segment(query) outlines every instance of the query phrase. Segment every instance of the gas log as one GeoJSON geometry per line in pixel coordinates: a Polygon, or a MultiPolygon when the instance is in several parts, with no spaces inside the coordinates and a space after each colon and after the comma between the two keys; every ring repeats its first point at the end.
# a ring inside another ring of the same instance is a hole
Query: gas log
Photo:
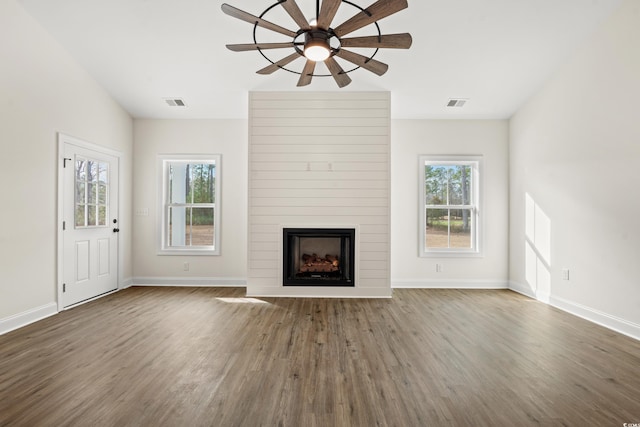
{"type": "Polygon", "coordinates": [[[328,254],[323,258],[314,253],[310,255],[308,254],[302,254],[302,259],[303,263],[300,268],[300,273],[308,273],[319,272],[323,273],[334,272],[339,271],[339,257],[328,254]]]}

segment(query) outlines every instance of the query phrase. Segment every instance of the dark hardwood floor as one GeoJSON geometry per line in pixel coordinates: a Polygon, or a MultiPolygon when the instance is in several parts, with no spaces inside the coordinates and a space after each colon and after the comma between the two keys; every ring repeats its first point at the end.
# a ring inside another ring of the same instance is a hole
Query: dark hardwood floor
{"type": "Polygon", "coordinates": [[[244,299],[244,289],[216,288],[131,288],[62,313],[0,337],[0,426],[459,426],[621,426],[625,423],[640,423],[640,342],[508,291],[448,290],[394,290],[394,299],[244,299]]]}

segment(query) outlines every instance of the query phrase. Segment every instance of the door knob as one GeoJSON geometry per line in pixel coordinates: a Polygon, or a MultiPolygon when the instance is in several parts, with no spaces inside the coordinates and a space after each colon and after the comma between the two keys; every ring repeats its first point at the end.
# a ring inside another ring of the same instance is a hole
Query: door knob
{"type": "Polygon", "coordinates": [[[116,233],[120,231],[119,228],[113,228],[113,232],[116,233]]]}

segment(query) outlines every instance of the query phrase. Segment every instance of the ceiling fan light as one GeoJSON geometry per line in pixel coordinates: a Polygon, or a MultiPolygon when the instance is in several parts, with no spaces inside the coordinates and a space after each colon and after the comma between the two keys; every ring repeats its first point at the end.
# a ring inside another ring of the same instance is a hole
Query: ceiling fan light
{"type": "Polygon", "coordinates": [[[326,60],[331,54],[331,50],[328,38],[329,38],[326,32],[317,30],[308,32],[305,37],[304,56],[311,61],[320,62],[326,60]]]}
{"type": "Polygon", "coordinates": [[[316,62],[320,62],[326,60],[330,56],[330,52],[328,47],[320,45],[311,45],[305,47],[304,52],[305,57],[310,60],[316,62]]]}

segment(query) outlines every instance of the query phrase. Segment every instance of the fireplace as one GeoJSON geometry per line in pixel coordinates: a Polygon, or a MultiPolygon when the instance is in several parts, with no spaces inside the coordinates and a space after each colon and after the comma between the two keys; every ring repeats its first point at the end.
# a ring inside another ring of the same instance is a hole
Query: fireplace
{"type": "Polygon", "coordinates": [[[342,286],[351,287],[355,286],[354,280],[355,262],[355,229],[323,228],[283,228],[283,286],[342,286]]]}

